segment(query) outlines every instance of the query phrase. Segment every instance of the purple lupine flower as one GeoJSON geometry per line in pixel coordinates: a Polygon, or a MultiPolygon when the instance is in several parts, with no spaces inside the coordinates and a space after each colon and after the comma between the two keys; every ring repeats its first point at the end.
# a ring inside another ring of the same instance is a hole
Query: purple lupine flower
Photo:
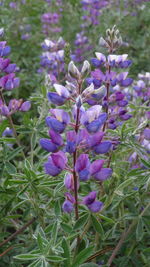
{"type": "Polygon", "coordinates": [[[63,110],[59,109],[51,109],[50,111],[52,115],[51,117],[46,117],[46,123],[48,126],[49,127],[54,131],[58,133],[62,133],[65,129],[67,125],[70,121],[70,118],[68,113],[63,110]]]}
{"type": "Polygon", "coordinates": [[[66,213],[71,213],[73,211],[74,207],[75,200],[73,196],[69,193],[67,193],[69,192],[65,193],[66,200],[64,202],[62,206],[63,211],[66,213]]]}
{"type": "Polygon", "coordinates": [[[94,191],[92,192],[90,192],[88,196],[87,194],[87,196],[83,198],[83,204],[84,204],[88,207],[90,211],[95,212],[95,213],[101,211],[103,207],[103,203],[99,201],[96,200],[96,192],[94,191]]]}
{"type": "Polygon", "coordinates": [[[60,151],[56,153],[50,155],[47,162],[44,164],[45,170],[46,173],[52,176],[56,176],[62,172],[63,169],[64,171],[67,162],[67,158],[64,152],[60,151]]]}
{"type": "Polygon", "coordinates": [[[6,59],[0,58],[0,70],[3,71],[4,71],[5,68],[7,68],[10,62],[10,59],[6,59]]]}
{"type": "Polygon", "coordinates": [[[1,104],[0,107],[0,113],[2,116],[6,116],[6,117],[10,115],[10,113],[9,109],[5,104],[1,104]]]}
{"type": "Polygon", "coordinates": [[[12,136],[13,134],[13,129],[11,129],[8,127],[3,131],[2,136],[12,136]]]}
{"type": "Polygon", "coordinates": [[[6,46],[6,41],[1,41],[0,44],[0,56],[3,57],[9,55],[9,54],[11,51],[11,50],[10,46],[6,46]]]}
{"type": "Polygon", "coordinates": [[[31,107],[31,102],[30,101],[27,101],[23,102],[19,110],[24,112],[28,111],[31,107]]]}
{"type": "Polygon", "coordinates": [[[56,105],[60,106],[64,104],[67,99],[69,98],[70,94],[67,88],[63,86],[58,84],[55,84],[53,85],[57,93],[52,92],[48,92],[47,96],[50,102],[51,102],[56,105]]]}
{"type": "Polygon", "coordinates": [[[67,140],[66,148],[66,152],[70,153],[70,154],[74,152],[76,148],[76,143],[77,135],[75,131],[68,131],[67,134],[67,138],[66,142],[67,140]]]}
{"type": "Polygon", "coordinates": [[[90,177],[90,162],[88,156],[88,154],[81,154],[78,158],[75,165],[75,170],[78,174],[79,175],[79,179],[82,181],[87,181],[90,177]]]}
{"type": "MultiPolygon", "coordinates": [[[[68,172],[65,176],[64,180],[64,184],[67,189],[73,191],[74,191],[74,181],[73,174],[69,173],[68,172]]],[[[79,181],[77,181],[77,187],[79,190],[79,181]]]]}
{"type": "Polygon", "coordinates": [[[1,79],[0,77],[0,87],[1,87],[7,90],[11,90],[18,87],[20,82],[20,79],[19,78],[15,78],[15,74],[13,73],[11,73],[7,75],[2,77],[1,79]]]}
{"type": "Polygon", "coordinates": [[[10,2],[9,4],[10,8],[16,9],[17,7],[17,3],[15,2],[10,2]]]}
{"type": "Polygon", "coordinates": [[[65,200],[62,206],[63,211],[66,213],[71,213],[73,211],[74,207],[72,203],[73,202],[68,201],[70,200],[65,200]]]}
{"type": "Polygon", "coordinates": [[[3,71],[9,74],[15,72],[16,70],[16,64],[10,64],[4,69],[3,70],[3,71]]]}
{"type": "Polygon", "coordinates": [[[104,132],[99,132],[93,135],[89,135],[88,140],[87,140],[89,148],[96,148],[97,145],[100,144],[103,138],[104,134],[104,132]]]}
{"type": "Polygon", "coordinates": [[[85,111],[81,117],[81,122],[86,128],[89,133],[96,133],[105,122],[107,118],[107,114],[105,113],[101,113],[101,106],[97,105],[90,107],[86,112],[85,111]]]}
{"type": "Polygon", "coordinates": [[[94,148],[95,153],[98,154],[104,154],[109,152],[112,146],[112,143],[109,141],[104,141],[102,142],[94,148]]]}
{"type": "Polygon", "coordinates": [[[93,149],[95,153],[99,154],[103,154],[108,153],[111,148],[112,144],[110,141],[103,141],[102,143],[102,139],[104,135],[104,132],[99,132],[95,134],[88,137],[88,142],[87,140],[89,148],[93,149]]]}
{"type": "Polygon", "coordinates": [[[145,128],[144,133],[143,131],[144,137],[146,140],[150,140],[150,128],[145,128]]]}
{"type": "Polygon", "coordinates": [[[49,152],[56,152],[63,143],[63,140],[60,134],[57,133],[52,130],[50,130],[49,133],[51,140],[46,138],[44,138],[40,139],[40,144],[42,148],[49,152]]]}
{"type": "Polygon", "coordinates": [[[112,169],[110,168],[102,168],[104,163],[104,160],[95,160],[91,165],[90,170],[91,176],[93,176],[96,180],[103,181],[109,179],[112,174],[112,169]]]}

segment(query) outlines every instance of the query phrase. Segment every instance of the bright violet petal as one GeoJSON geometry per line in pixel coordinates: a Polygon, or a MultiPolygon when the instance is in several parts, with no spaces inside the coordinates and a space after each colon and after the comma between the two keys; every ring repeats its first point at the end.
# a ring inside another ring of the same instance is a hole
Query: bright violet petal
{"type": "Polygon", "coordinates": [[[44,164],[45,170],[46,173],[52,176],[57,176],[62,170],[54,165],[51,158],[49,158],[47,162],[44,164]]]}
{"type": "Polygon", "coordinates": [[[54,84],[54,87],[56,91],[58,94],[59,95],[65,97],[66,99],[69,98],[70,94],[67,88],[59,84],[54,84]]]}
{"type": "Polygon", "coordinates": [[[83,204],[88,205],[92,204],[95,200],[96,198],[96,193],[97,192],[93,191],[91,192],[86,196],[83,198],[83,204]]]}
{"type": "Polygon", "coordinates": [[[55,143],[57,145],[61,146],[63,144],[63,140],[60,134],[55,132],[56,131],[50,130],[49,131],[49,135],[53,143],[55,143]]]}
{"type": "Polygon", "coordinates": [[[50,117],[46,117],[46,123],[48,127],[49,127],[54,131],[58,133],[62,133],[65,129],[65,125],[61,122],[54,118],[50,117]]]}
{"type": "Polygon", "coordinates": [[[56,152],[58,148],[58,146],[57,146],[48,139],[44,138],[41,138],[43,139],[40,139],[40,144],[42,148],[49,152],[56,152]]]}
{"type": "Polygon", "coordinates": [[[72,212],[74,208],[72,203],[68,200],[65,200],[65,201],[62,206],[63,211],[66,213],[71,213],[72,212]]]}
{"type": "Polygon", "coordinates": [[[64,169],[67,162],[67,158],[64,152],[63,151],[59,151],[59,152],[52,154],[51,157],[53,161],[54,164],[59,168],[63,170],[64,169]]]}
{"type": "Polygon", "coordinates": [[[92,163],[90,167],[90,171],[91,175],[95,175],[95,173],[99,172],[101,169],[104,163],[104,160],[98,160],[100,159],[96,160],[92,163]]]}
{"type": "Polygon", "coordinates": [[[66,100],[67,99],[61,96],[56,93],[50,92],[48,92],[47,97],[50,102],[56,105],[60,106],[64,104],[66,100]]]}
{"type": "Polygon", "coordinates": [[[109,179],[112,174],[112,169],[110,168],[102,168],[100,171],[95,174],[94,173],[94,178],[97,180],[101,181],[105,181],[105,180],[109,179]]]}
{"type": "Polygon", "coordinates": [[[90,211],[95,213],[101,211],[103,207],[103,203],[99,201],[95,201],[90,205],[88,205],[88,207],[90,210],[90,211]]]}
{"type": "Polygon", "coordinates": [[[103,154],[108,153],[111,148],[112,144],[110,141],[106,141],[102,142],[98,145],[94,147],[94,149],[95,153],[99,154],[103,154]]]}

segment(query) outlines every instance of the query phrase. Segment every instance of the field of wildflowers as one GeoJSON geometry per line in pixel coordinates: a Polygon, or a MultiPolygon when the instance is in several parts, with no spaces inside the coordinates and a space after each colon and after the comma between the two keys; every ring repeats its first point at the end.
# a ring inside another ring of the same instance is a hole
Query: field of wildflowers
{"type": "Polygon", "coordinates": [[[150,0],[15,0],[17,1],[1,0],[0,5],[0,267],[88,267],[150,267],[150,66],[149,62],[150,18],[150,0]]]}

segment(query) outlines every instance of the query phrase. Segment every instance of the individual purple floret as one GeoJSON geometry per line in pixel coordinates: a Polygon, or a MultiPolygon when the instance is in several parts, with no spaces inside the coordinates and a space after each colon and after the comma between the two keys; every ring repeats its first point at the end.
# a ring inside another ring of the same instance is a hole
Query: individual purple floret
{"type": "Polygon", "coordinates": [[[64,170],[67,162],[67,158],[64,152],[60,151],[56,153],[50,155],[47,162],[44,164],[45,170],[46,173],[52,176],[56,176],[64,170]]]}
{"type": "Polygon", "coordinates": [[[95,213],[101,211],[103,207],[103,203],[99,201],[96,200],[96,192],[94,191],[92,192],[90,192],[88,196],[87,194],[87,196],[83,198],[83,204],[85,204],[88,208],[90,211],[95,213]]]}
{"type": "Polygon", "coordinates": [[[53,116],[46,117],[46,122],[47,126],[51,128],[51,129],[57,133],[62,133],[65,129],[67,125],[70,121],[70,117],[68,113],[63,110],[59,109],[51,109],[50,112],[52,115],[53,116]]]}
{"type": "Polygon", "coordinates": [[[73,196],[69,193],[68,192],[66,193],[65,194],[66,199],[62,206],[63,211],[66,213],[71,213],[73,211],[74,207],[75,200],[73,196]]]}
{"type": "Polygon", "coordinates": [[[91,165],[90,170],[91,176],[93,176],[96,180],[100,181],[104,181],[110,178],[112,174],[112,169],[110,168],[103,168],[104,160],[98,160],[94,161],[91,165]]]}
{"type": "Polygon", "coordinates": [[[90,177],[90,162],[88,156],[88,154],[81,154],[78,158],[75,165],[75,170],[78,174],[79,175],[79,179],[82,181],[87,181],[90,177]]]}
{"type": "Polygon", "coordinates": [[[49,133],[51,139],[44,138],[40,139],[40,144],[42,148],[49,152],[57,152],[59,148],[59,147],[63,145],[63,140],[60,134],[57,133],[52,130],[50,130],[49,133]]]}

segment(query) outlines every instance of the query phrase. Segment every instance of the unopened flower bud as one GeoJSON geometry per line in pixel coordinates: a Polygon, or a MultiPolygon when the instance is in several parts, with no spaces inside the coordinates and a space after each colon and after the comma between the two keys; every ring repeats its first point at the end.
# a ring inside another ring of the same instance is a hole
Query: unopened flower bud
{"type": "Polygon", "coordinates": [[[4,28],[0,28],[0,36],[1,38],[4,34],[4,28]]]}
{"type": "Polygon", "coordinates": [[[103,37],[100,37],[99,41],[99,45],[103,47],[106,47],[107,46],[107,42],[105,41],[103,37]]]}
{"type": "Polygon", "coordinates": [[[115,35],[119,35],[119,33],[120,33],[118,29],[117,29],[115,33],[115,35]]]}
{"type": "Polygon", "coordinates": [[[75,65],[73,61],[71,61],[68,66],[68,71],[69,73],[72,78],[79,79],[80,77],[80,73],[76,66],[75,65]]]}
{"type": "Polygon", "coordinates": [[[83,98],[84,97],[90,96],[93,92],[94,94],[95,88],[94,90],[94,85],[92,82],[91,85],[84,90],[82,94],[83,98]]]}
{"type": "Polygon", "coordinates": [[[106,35],[109,36],[111,35],[111,33],[110,29],[107,29],[106,31],[106,35]]]}
{"type": "Polygon", "coordinates": [[[77,108],[80,108],[82,105],[82,99],[80,95],[79,95],[76,100],[76,104],[77,108]]]}
{"type": "Polygon", "coordinates": [[[120,47],[122,44],[122,37],[120,36],[118,39],[118,43],[120,47]]]}
{"type": "Polygon", "coordinates": [[[104,85],[100,87],[101,88],[96,89],[94,93],[96,94],[100,94],[99,93],[103,95],[105,95],[106,91],[106,87],[104,85]]]}
{"type": "Polygon", "coordinates": [[[81,74],[84,79],[89,73],[90,71],[90,65],[88,61],[86,61],[88,60],[84,61],[83,66],[81,70],[81,74]]]}

